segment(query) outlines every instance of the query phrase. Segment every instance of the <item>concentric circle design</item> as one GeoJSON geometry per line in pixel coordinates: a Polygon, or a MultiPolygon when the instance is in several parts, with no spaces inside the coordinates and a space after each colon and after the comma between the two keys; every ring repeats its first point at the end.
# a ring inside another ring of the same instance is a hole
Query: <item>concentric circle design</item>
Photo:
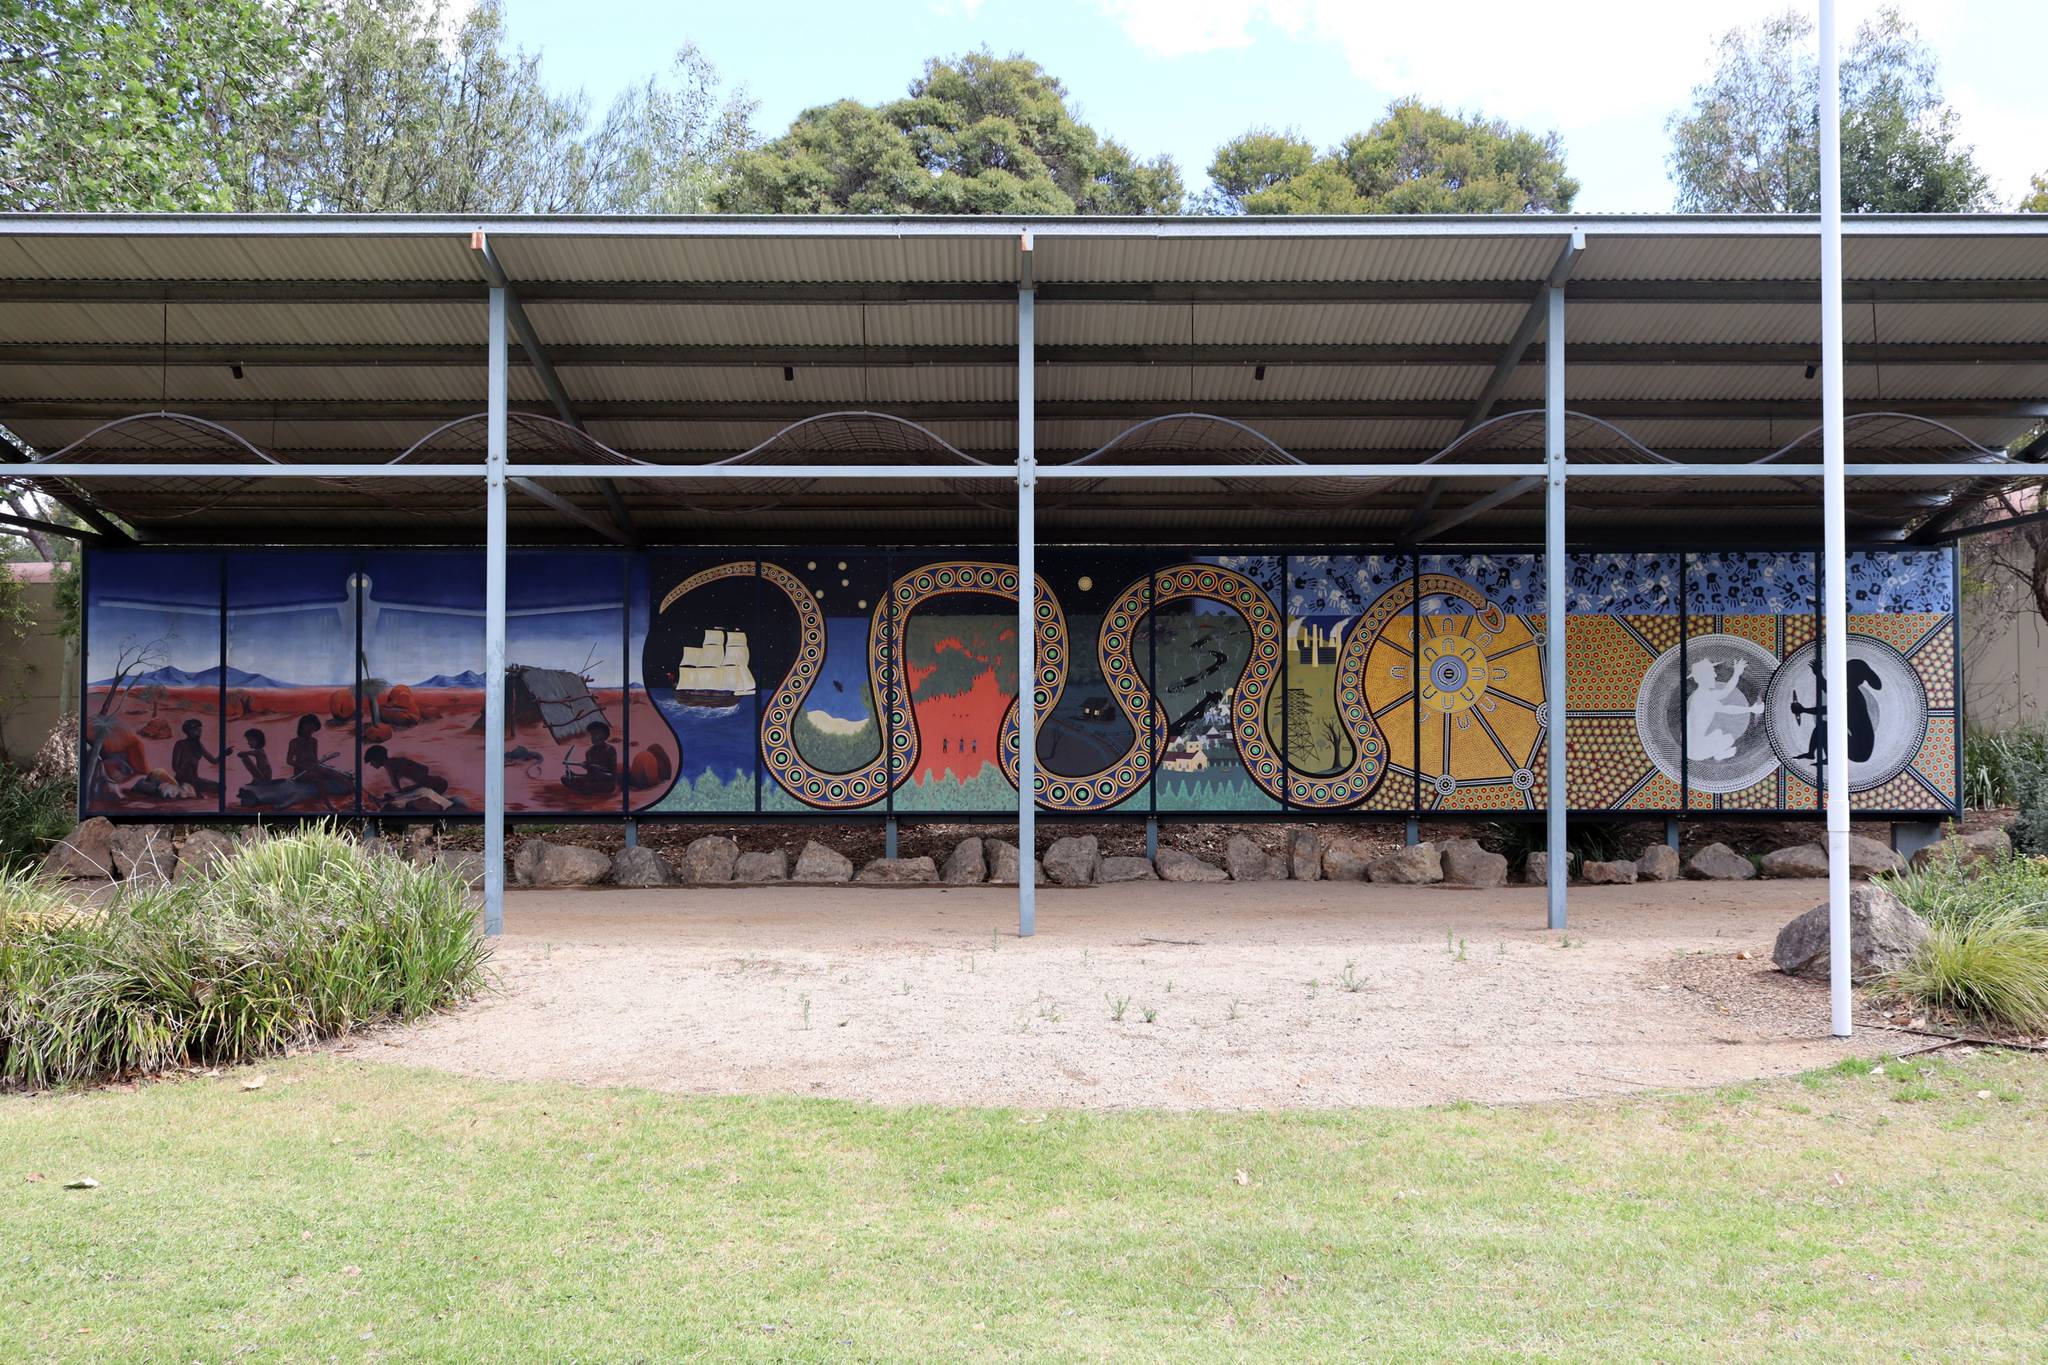
{"type": "Polygon", "coordinates": [[[1726,794],[1745,790],[1769,776],[1779,764],[1763,721],[1763,695],[1779,663],[1768,648],[1746,637],[1732,634],[1703,634],[1663,651],[1649,666],[1638,689],[1635,710],[1637,732],[1647,756],[1662,775],[1699,793],[1726,794]]]}
{"type": "MultiPolygon", "coordinates": [[[[1909,660],[1884,640],[1851,634],[1848,643],[1850,790],[1858,793],[1885,785],[1912,764],[1926,741],[1929,705],[1925,684],[1909,660]]],[[[1824,734],[1817,735],[1826,722],[1821,683],[1816,671],[1817,645],[1810,642],[1790,654],[1772,678],[1764,696],[1764,723],[1773,751],[1789,770],[1811,785],[1821,785],[1818,756],[1824,752],[1824,734]]]]}

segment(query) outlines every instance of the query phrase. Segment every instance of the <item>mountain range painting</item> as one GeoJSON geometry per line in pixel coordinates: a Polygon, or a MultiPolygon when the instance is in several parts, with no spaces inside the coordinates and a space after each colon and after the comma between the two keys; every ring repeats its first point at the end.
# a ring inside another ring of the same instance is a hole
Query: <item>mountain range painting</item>
{"type": "MultiPolygon", "coordinates": [[[[548,816],[869,813],[1000,815],[1015,808],[1019,578],[1009,549],[816,549],[515,552],[508,560],[504,768],[508,811],[548,816]]],[[[1032,593],[1039,805],[1073,813],[1540,811],[1550,744],[1542,560],[1533,554],[1180,550],[1099,546],[1044,548],[1032,593]]],[[[271,816],[475,817],[483,807],[484,693],[483,556],[462,550],[162,551],[92,550],[86,566],[81,808],[91,814],[233,818],[271,816]]],[[[1565,638],[1573,810],[1815,811],[1828,699],[1819,687],[1816,555],[1706,552],[1572,556],[1565,638]]],[[[1955,809],[1958,725],[1953,558],[1944,551],[1870,550],[1851,555],[1849,732],[1852,793],[1859,811],[1915,813],[1955,809]]]]}

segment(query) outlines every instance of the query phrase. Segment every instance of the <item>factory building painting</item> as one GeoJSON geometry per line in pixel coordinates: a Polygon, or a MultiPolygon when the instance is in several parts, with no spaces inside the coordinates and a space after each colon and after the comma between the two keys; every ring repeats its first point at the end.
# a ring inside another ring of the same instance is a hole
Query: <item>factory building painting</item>
{"type": "MultiPolygon", "coordinates": [[[[508,566],[505,755],[508,811],[556,816],[874,813],[993,815],[1015,808],[1019,575],[1008,549],[851,549],[514,552],[508,566]]],[[[1525,813],[1541,810],[1550,756],[1543,557],[1528,554],[1043,548],[1032,593],[1040,805],[1055,811],[1120,813],[1525,813]]],[[[483,806],[483,556],[458,551],[135,551],[93,552],[86,576],[81,806],[116,816],[473,815],[483,806]]],[[[1568,571],[1566,790],[1576,811],[1815,812],[1823,759],[1815,554],[1700,552],[1573,555],[1568,571]]],[[[1955,807],[1958,724],[1953,560],[1946,551],[1873,550],[1850,557],[1849,730],[1852,799],[1869,812],[1941,812],[1955,807]]]]}

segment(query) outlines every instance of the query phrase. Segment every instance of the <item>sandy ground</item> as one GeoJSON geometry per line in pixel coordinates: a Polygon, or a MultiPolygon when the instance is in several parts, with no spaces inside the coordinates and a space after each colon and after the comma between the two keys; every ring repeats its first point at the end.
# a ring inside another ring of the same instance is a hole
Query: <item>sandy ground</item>
{"type": "Polygon", "coordinates": [[[1320,883],[1134,886],[1041,892],[1038,935],[1017,938],[1013,890],[839,887],[511,893],[491,997],[421,1025],[341,1045],[360,1054],[485,1077],[644,1086],[681,1092],[828,1096],[883,1102],[1085,1108],[1243,1109],[1539,1100],[1715,1084],[1796,1071],[1898,1046],[1900,1036],[1866,1029],[1849,1045],[1828,1039],[1826,990],[1770,971],[1767,950],[1778,927],[1825,895],[1819,881],[1574,888],[1569,934],[1545,932],[1539,888],[1476,892],[1320,883]]]}

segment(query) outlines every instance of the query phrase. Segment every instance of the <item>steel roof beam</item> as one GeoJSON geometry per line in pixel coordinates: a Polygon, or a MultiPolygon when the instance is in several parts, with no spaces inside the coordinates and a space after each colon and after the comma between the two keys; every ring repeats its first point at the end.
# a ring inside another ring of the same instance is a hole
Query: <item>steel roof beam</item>
{"type": "MultiPolygon", "coordinates": [[[[471,368],[483,364],[485,347],[467,344],[227,343],[83,342],[0,342],[0,365],[163,366],[186,368],[245,366],[344,368],[421,367],[471,368]]],[[[1475,367],[1499,363],[1510,373],[1532,365],[1525,342],[1512,365],[1503,360],[1501,348],[1463,343],[1267,345],[1240,343],[1185,346],[1171,344],[1049,345],[1038,348],[1039,368],[1162,365],[1209,367],[1475,367]]],[[[745,345],[565,344],[546,348],[554,368],[779,368],[784,366],[890,368],[954,366],[1012,367],[1014,347],[967,345],[745,345]]],[[[1580,343],[1566,347],[1572,365],[1786,367],[1815,363],[1818,344],[1796,343],[1580,343]]],[[[1908,366],[2048,363],[2048,343],[1902,343],[1850,345],[1847,350],[1850,365],[1908,366]]]]}
{"type": "MultiPolygon", "coordinates": [[[[472,233],[471,246],[487,282],[501,293],[509,326],[528,363],[562,421],[579,431],[585,428],[520,302],[519,296],[482,230],[472,233]]],[[[547,491],[528,484],[521,484],[522,491],[560,512],[593,527],[620,544],[636,543],[631,515],[612,484],[601,485],[614,525],[606,528],[547,491]]]]}
{"type": "MultiPolygon", "coordinates": [[[[462,303],[483,306],[483,293],[476,285],[454,280],[133,280],[0,279],[0,303],[287,303],[293,305],[387,303],[462,303]]],[[[1281,305],[1286,304],[1467,302],[1525,304],[1537,279],[1451,280],[1041,282],[1041,304],[1130,303],[1281,305]]],[[[984,303],[1014,308],[1014,283],[969,281],[841,282],[613,281],[531,281],[522,286],[526,304],[581,303],[676,305],[984,303]]],[[[1799,280],[1597,280],[1575,281],[1574,301],[1658,304],[1680,302],[1817,303],[1819,283],[1799,280]]],[[[2048,278],[1881,280],[1849,282],[1843,291],[1848,302],[2048,302],[2048,278]]]]}

